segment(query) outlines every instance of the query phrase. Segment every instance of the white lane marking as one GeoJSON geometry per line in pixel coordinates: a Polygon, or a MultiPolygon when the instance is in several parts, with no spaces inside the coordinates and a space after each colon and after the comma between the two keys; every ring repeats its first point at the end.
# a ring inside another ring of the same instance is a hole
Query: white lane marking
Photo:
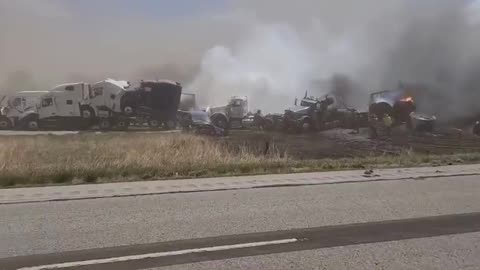
{"type": "Polygon", "coordinates": [[[285,239],[269,241],[257,242],[246,243],[230,245],[225,245],[194,249],[189,249],[165,252],[152,253],[119,257],[91,260],[87,260],[83,261],[62,263],[38,266],[28,267],[17,269],[20,270],[43,270],[64,268],[85,266],[129,261],[171,256],[188,254],[193,253],[220,251],[234,249],[257,247],[262,246],[284,244],[291,243],[299,241],[299,240],[295,238],[285,239]]]}

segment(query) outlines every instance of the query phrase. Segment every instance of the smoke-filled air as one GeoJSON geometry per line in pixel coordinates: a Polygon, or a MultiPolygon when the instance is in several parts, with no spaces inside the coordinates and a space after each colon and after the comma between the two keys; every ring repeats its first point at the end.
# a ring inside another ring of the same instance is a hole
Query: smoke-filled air
{"type": "Polygon", "coordinates": [[[141,79],[172,79],[182,83],[186,92],[195,92],[201,105],[222,105],[233,95],[248,96],[251,109],[261,109],[267,112],[280,112],[308,91],[308,95],[319,96],[331,93],[341,95],[345,105],[365,109],[368,103],[368,93],[395,88],[400,82],[416,84],[428,89],[433,99],[419,103],[420,110],[450,117],[459,117],[480,112],[477,104],[480,99],[480,5],[477,1],[443,0],[342,0],[336,1],[230,0],[186,1],[181,2],[195,3],[195,8],[185,5],[180,12],[168,12],[168,1],[156,6],[158,13],[150,11],[147,15],[137,10],[125,9],[124,1],[118,1],[0,0],[0,86],[3,92],[26,90],[45,90],[63,82],[80,81],[92,82],[109,77],[134,81],[141,79]]]}

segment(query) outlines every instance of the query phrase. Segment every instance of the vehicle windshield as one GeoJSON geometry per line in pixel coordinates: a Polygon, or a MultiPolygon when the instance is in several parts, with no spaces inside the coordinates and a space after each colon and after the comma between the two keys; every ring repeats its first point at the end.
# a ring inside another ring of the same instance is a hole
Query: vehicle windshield
{"type": "Polygon", "coordinates": [[[47,107],[53,105],[53,98],[46,98],[42,99],[42,107],[47,107]]]}
{"type": "Polygon", "coordinates": [[[208,114],[208,113],[201,111],[199,112],[191,112],[191,116],[193,121],[195,122],[199,122],[210,123],[210,118],[208,114]]]}

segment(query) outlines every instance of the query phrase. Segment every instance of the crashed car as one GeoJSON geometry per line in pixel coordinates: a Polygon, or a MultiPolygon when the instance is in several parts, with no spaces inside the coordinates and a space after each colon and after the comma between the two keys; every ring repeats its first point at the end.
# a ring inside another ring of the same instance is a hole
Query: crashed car
{"type": "Polygon", "coordinates": [[[226,136],[227,134],[226,130],[222,128],[215,126],[212,122],[210,118],[208,113],[204,111],[179,111],[179,122],[182,129],[189,132],[193,132],[195,134],[207,135],[212,136],[226,136]]]}

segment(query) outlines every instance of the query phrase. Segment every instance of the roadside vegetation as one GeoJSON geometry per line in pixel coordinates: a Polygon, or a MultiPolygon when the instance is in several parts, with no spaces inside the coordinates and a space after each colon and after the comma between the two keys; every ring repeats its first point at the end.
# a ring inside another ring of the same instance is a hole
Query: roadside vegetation
{"type": "Polygon", "coordinates": [[[87,134],[58,136],[50,135],[4,137],[0,138],[0,186],[4,187],[55,184],[71,184],[162,179],[277,173],[283,173],[317,171],[408,166],[439,165],[475,162],[480,161],[480,153],[470,153],[446,155],[437,155],[417,154],[407,151],[394,155],[387,155],[332,159],[303,160],[295,159],[289,156],[288,149],[281,151],[272,143],[267,149],[257,145],[235,144],[210,138],[180,134],[153,134],[137,133],[115,134],[87,134]]]}

